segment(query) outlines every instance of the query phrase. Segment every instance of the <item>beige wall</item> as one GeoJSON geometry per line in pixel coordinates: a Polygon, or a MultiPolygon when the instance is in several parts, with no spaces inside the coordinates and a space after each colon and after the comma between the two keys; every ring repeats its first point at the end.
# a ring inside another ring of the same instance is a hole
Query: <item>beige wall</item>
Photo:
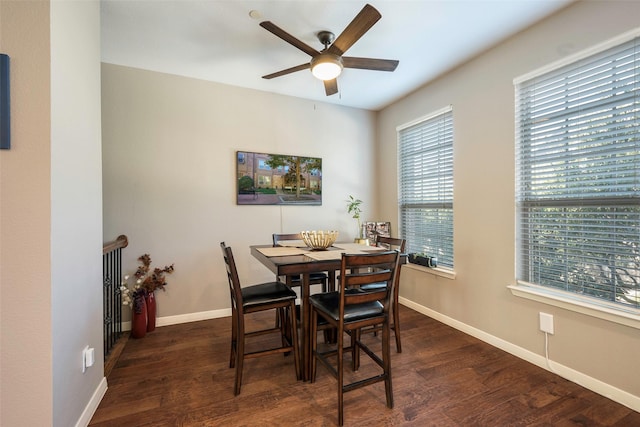
{"type": "Polygon", "coordinates": [[[584,378],[593,384],[606,383],[605,389],[619,389],[617,395],[640,408],[640,374],[635,367],[640,353],[640,334],[636,329],[513,296],[506,286],[515,282],[514,127],[514,78],[639,26],[640,2],[617,1],[613,2],[584,1],[577,3],[440,78],[380,113],[378,122],[379,186],[388,199],[378,205],[379,216],[397,219],[396,198],[396,127],[450,104],[454,115],[454,196],[455,202],[454,235],[456,280],[451,280],[408,269],[403,269],[401,296],[463,328],[467,328],[509,348],[544,356],[544,334],[538,330],[538,312],[543,311],[554,315],[556,334],[550,337],[549,350],[551,359],[564,367],[564,374],[584,378]]]}
{"type": "Polygon", "coordinates": [[[12,148],[0,153],[0,426],[68,426],[86,424],[105,389],[102,358],[101,202],[99,1],[0,1],[0,49],[11,57],[11,106],[12,148]],[[82,373],[82,350],[86,345],[96,349],[96,364],[82,373]]]}
{"type": "Polygon", "coordinates": [[[0,422],[1,426],[40,425],[52,425],[51,416],[53,408],[52,364],[50,216],[50,103],[49,2],[1,1],[0,6],[0,49],[11,57],[11,150],[0,150],[0,422]]]}
{"type": "Polygon", "coordinates": [[[351,193],[365,201],[363,219],[371,218],[374,194],[374,113],[170,75],[107,64],[102,64],[104,239],[111,240],[126,233],[130,243],[124,254],[125,272],[135,272],[137,256],[149,252],[155,267],[175,262],[175,273],[169,277],[166,292],[157,292],[159,324],[173,315],[172,322],[223,314],[229,307],[229,296],[219,244],[223,240],[233,248],[241,279],[247,284],[253,281],[273,279],[273,275],[250,256],[249,245],[270,243],[272,232],[297,232],[308,229],[338,229],[341,240],[355,238],[356,223],[346,212],[346,200],[351,193]],[[319,157],[323,159],[323,206],[237,206],[236,201],[236,150],[319,157]]]}

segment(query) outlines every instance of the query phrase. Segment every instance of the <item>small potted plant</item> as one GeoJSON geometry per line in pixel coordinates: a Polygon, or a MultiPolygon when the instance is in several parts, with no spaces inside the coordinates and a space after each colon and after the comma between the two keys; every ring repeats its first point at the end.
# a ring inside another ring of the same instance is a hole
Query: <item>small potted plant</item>
{"type": "Polygon", "coordinates": [[[431,268],[437,267],[437,257],[430,256],[425,253],[408,253],[408,259],[410,263],[419,265],[431,268]]]}
{"type": "Polygon", "coordinates": [[[360,218],[362,211],[360,205],[363,203],[362,200],[354,198],[352,195],[349,195],[349,199],[347,200],[348,206],[347,204],[348,213],[352,215],[352,219],[353,218],[357,220],[357,236],[354,241],[355,243],[368,245],[370,243],[366,237],[366,233],[361,224],[360,218]]]}

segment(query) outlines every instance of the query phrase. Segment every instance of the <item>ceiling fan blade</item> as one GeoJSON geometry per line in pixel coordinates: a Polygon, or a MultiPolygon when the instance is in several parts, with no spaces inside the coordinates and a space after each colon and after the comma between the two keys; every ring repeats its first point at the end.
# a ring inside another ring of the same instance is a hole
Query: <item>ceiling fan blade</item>
{"type": "Polygon", "coordinates": [[[333,95],[337,93],[338,93],[337,79],[333,79],[331,80],[325,80],[324,83],[326,95],[329,96],[333,95]]]}
{"type": "Polygon", "coordinates": [[[342,55],[370,29],[381,17],[381,15],[373,6],[366,4],[356,17],[351,22],[329,48],[327,52],[340,56],[342,55]]]}
{"type": "Polygon", "coordinates": [[[269,21],[263,21],[259,25],[286,42],[301,50],[311,56],[315,56],[320,55],[320,52],[293,36],[288,33],[269,21]]]}
{"type": "Polygon", "coordinates": [[[283,70],[270,74],[262,76],[262,78],[266,79],[270,79],[278,77],[299,71],[300,71],[311,68],[309,63],[305,63],[300,65],[283,70]]]}
{"type": "Polygon", "coordinates": [[[399,63],[399,60],[376,59],[372,58],[346,57],[342,57],[343,63],[345,68],[349,68],[364,69],[380,71],[388,71],[390,72],[395,70],[399,63]]]}

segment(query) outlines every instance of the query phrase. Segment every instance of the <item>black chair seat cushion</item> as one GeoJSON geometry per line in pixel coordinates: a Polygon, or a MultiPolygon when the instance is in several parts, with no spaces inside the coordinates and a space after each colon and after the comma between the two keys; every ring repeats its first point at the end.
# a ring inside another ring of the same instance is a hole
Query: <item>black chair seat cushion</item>
{"type": "Polygon", "coordinates": [[[282,282],[270,282],[246,287],[242,288],[243,307],[249,307],[262,304],[288,300],[293,299],[295,300],[297,296],[295,292],[282,282]]]}
{"type": "MultiPolygon", "coordinates": [[[[378,301],[364,303],[345,306],[345,310],[344,319],[346,323],[379,316],[383,316],[383,305],[378,301]]],[[[321,293],[310,296],[310,302],[318,310],[328,315],[335,321],[339,321],[339,310],[340,296],[338,292],[329,292],[327,293],[321,293]]],[[[350,293],[364,292],[359,289],[349,289],[345,292],[350,293]]]]}

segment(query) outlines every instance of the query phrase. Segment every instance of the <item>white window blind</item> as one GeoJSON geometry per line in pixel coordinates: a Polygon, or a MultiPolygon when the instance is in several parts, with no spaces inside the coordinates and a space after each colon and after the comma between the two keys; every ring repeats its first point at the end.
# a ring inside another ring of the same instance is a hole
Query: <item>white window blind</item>
{"type": "Polygon", "coordinates": [[[516,161],[518,233],[517,275],[519,280],[616,303],[621,307],[640,308],[640,37],[632,39],[551,71],[516,83],[516,161]]]}
{"type": "Polygon", "coordinates": [[[427,117],[410,124],[398,128],[399,190],[400,230],[401,235],[407,242],[407,252],[420,252],[437,257],[439,266],[453,268],[453,114],[450,106],[427,117]]]}

